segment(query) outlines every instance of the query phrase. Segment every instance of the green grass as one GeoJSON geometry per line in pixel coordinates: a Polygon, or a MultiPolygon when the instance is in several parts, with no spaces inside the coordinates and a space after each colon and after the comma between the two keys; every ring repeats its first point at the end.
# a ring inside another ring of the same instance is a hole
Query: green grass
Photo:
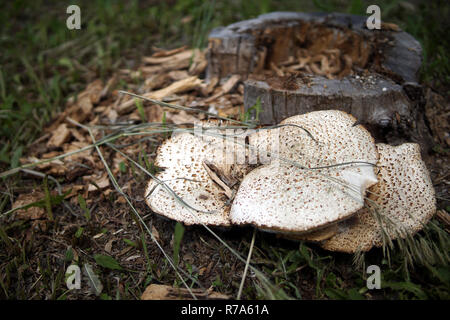
{"type": "Polygon", "coordinates": [[[185,229],[185,228],[181,223],[177,222],[175,226],[175,228],[173,236],[173,260],[175,265],[177,266],[179,262],[180,256],[179,256],[181,244],[183,237],[185,229]]]}
{"type": "MultiPolygon", "coordinates": [[[[335,0],[316,0],[309,3],[296,0],[230,1],[217,1],[206,2],[198,0],[158,1],[72,1],[81,7],[82,30],[68,30],[65,26],[67,4],[63,2],[31,1],[20,0],[4,2],[0,11],[0,44],[2,51],[0,58],[0,172],[17,167],[20,158],[56,114],[64,109],[67,99],[84,89],[87,83],[97,78],[107,79],[116,69],[136,66],[141,56],[150,53],[152,46],[171,48],[184,44],[200,48],[206,44],[207,34],[211,28],[277,10],[334,11],[365,15],[365,9],[371,1],[354,0],[346,2],[335,0]]],[[[133,250],[142,251],[145,258],[145,272],[139,286],[135,287],[138,282],[133,273],[123,269],[114,258],[106,255],[95,255],[86,235],[100,233],[101,227],[95,225],[95,212],[90,211],[81,195],[78,199],[79,209],[87,225],[77,226],[73,232],[73,247],[62,249],[65,266],[52,255],[36,259],[32,244],[34,237],[21,241],[11,235],[26,233],[31,227],[29,223],[19,221],[0,224],[0,299],[26,299],[35,298],[64,299],[67,295],[64,280],[65,268],[71,263],[89,262],[95,266],[104,287],[101,299],[136,299],[150,282],[156,280],[163,283],[173,283],[176,278],[166,260],[155,261],[147,245],[148,237],[136,219],[134,228],[140,232],[139,238],[121,240],[133,250]],[[123,280],[120,289],[109,272],[123,280]],[[40,276],[36,279],[31,276],[36,270],[40,276]],[[76,260],[75,251],[81,256],[76,260]],[[32,285],[26,282],[33,278],[32,285]]],[[[364,268],[353,269],[351,257],[326,252],[313,245],[275,240],[257,233],[252,262],[267,275],[276,286],[293,298],[361,299],[366,297],[364,268]],[[305,279],[312,285],[308,290],[298,290],[305,279]]],[[[420,40],[424,50],[424,61],[421,73],[422,81],[447,96],[450,92],[450,69],[449,46],[445,19],[449,16],[450,5],[444,1],[423,2],[413,7],[403,1],[385,1],[377,1],[381,9],[383,20],[394,22],[420,40]]],[[[389,262],[376,250],[363,256],[364,265],[379,264],[383,271],[383,289],[379,292],[369,292],[377,298],[423,299],[449,299],[450,272],[446,266],[408,266],[399,251],[393,251],[389,262]]],[[[212,284],[217,291],[236,292],[240,279],[233,280],[229,254],[222,245],[216,246],[223,267],[212,284]]],[[[49,191],[54,188],[54,182],[44,179],[34,186],[45,191],[45,198],[33,204],[45,209],[49,217],[58,225],[58,218],[54,211],[61,203],[63,196],[52,196],[49,191]]],[[[23,186],[23,176],[18,175],[2,180],[0,199],[0,213],[10,208],[10,193],[23,186]]],[[[268,298],[263,285],[252,277],[247,277],[242,298],[268,298]]],[[[173,260],[179,265],[183,233],[178,227],[175,232],[173,260]]],[[[158,170],[148,160],[143,146],[138,158],[139,164],[151,172],[158,170]]],[[[145,179],[132,162],[129,167],[121,166],[121,172],[131,171],[136,180],[145,179]]],[[[240,244],[241,252],[247,252],[251,237],[247,234],[240,244]]],[[[198,273],[189,263],[186,268],[193,285],[198,273]]],[[[140,104],[136,103],[141,117],[145,117],[140,104]]],[[[435,241],[439,236],[435,233],[431,233],[435,241]]],[[[119,89],[126,89],[126,84],[122,83],[119,89]]],[[[186,230],[183,242],[190,232],[186,230]]]]}

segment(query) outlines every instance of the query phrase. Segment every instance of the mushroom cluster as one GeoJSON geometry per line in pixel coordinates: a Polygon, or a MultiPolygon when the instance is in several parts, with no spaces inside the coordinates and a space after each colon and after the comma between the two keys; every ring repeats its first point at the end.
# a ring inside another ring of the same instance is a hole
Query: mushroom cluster
{"type": "Polygon", "coordinates": [[[319,242],[322,247],[329,250],[347,252],[366,251],[383,243],[383,235],[388,235],[390,239],[402,238],[420,230],[436,211],[434,191],[428,171],[420,155],[418,144],[408,143],[395,147],[384,144],[376,144],[369,132],[352,116],[342,111],[329,110],[312,112],[287,118],[277,126],[249,133],[215,121],[202,123],[201,130],[185,131],[175,134],[161,145],[154,164],[165,169],[150,180],[146,192],[146,201],[154,212],[187,225],[200,224],[216,226],[253,225],[262,230],[279,233],[288,238],[319,242]]]}

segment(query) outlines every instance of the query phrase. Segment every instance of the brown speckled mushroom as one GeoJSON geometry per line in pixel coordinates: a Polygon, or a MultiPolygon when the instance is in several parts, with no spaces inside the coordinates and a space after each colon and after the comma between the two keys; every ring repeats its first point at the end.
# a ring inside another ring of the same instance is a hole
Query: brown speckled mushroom
{"type": "Polygon", "coordinates": [[[378,177],[379,183],[371,187],[367,203],[367,208],[362,209],[353,217],[346,221],[339,224],[337,234],[322,243],[322,247],[329,250],[352,253],[359,251],[368,251],[374,246],[383,246],[383,228],[390,239],[403,238],[422,229],[436,211],[435,196],[430,176],[425,164],[421,158],[419,144],[407,143],[396,147],[383,144],[376,144],[380,155],[378,177]]]}
{"type": "Polygon", "coordinates": [[[229,179],[241,179],[245,172],[246,165],[237,165],[233,163],[233,157],[238,154],[245,153],[245,148],[226,140],[219,136],[224,134],[225,129],[218,129],[221,122],[213,121],[197,126],[197,134],[186,132],[175,133],[171,138],[166,140],[158,149],[155,165],[166,169],[156,175],[157,180],[151,179],[146,190],[146,202],[155,213],[188,225],[197,224],[203,224],[218,226],[230,226],[228,201],[231,194],[218,183],[218,177],[215,181],[210,166],[218,168],[226,175],[234,174],[229,179]]]}
{"type": "Polygon", "coordinates": [[[282,127],[274,129],[271,134],[279,134],[279,147],[277,153],[271,155],[271,162],[255,169],[244,177],[234,200],[230,215],[232,223],[239,225],[252,224],[263,230],[296,234],[312,231],[347,218],[363,207],[366,189],[377,182],[374,167],[378,160],[378,153],[373,139],[367,130],[359,125],[355,125],[356,119],[345,112],[332,110],[313,112],[288,118],[281,123],[282,127]]]}

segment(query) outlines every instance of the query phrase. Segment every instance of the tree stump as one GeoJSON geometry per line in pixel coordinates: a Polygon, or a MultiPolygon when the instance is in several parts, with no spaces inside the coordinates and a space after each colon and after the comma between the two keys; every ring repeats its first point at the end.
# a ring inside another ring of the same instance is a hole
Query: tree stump
{"type": "Polygon", "coordinates": [[[344,14],[337,14],[288,12],[275,12],[215,29],[209,34],[207,80],[220,79],[237,73],[245,80],[244,99],[245,110],[249,110],[259,99],[261,103],[260,124],[275,124],[288,117],[316,110],[337,109],[349,112],[357,118],[359,123],[366,125],[378,141],[394,143],[411,140],[428,147],[429,134],[423,118],[422,89],[417,80],[417,75],[422,59],[421,45],[410,35],[392,24],[382,24],[382,30],[370,30],[365,27],[367,17],[344,14]]]}

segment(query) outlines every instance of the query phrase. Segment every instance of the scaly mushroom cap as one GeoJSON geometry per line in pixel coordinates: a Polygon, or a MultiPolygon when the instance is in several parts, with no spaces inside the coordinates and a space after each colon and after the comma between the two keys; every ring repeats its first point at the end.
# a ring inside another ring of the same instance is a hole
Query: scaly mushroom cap
{"type": "Polygon", "coordinates": [[[332,110],[314,112],[289,118],[281,123],[282,127],[261,132],[255,137],[250,137],[250,144],[264,148],[268,147],[260,142],[267,136],[279,135],[277,152],[272,146],[271,162],[252,171],[244,177],[234,200],[230,215],[233,224],[252,224],[265,230],[291,233],[301,233],[310,231],[347,218],[363,207],[366,188],[377,182],[373,167],[379,158],[373,139],[367,130],[359,125],[354,126],[356,119],[345,112],[332,110]],[[364,162],[355,164],[350,162],[364,162]]]}
{"type": "Polygon", "coordinates": [[[383,246],[383,228],[390,239],[405,238],[408,234],[412,235],[423,228],[436,211],[435,196],[430,176],[425,164],[421,159],[420,148],[417,144],[407,143],[396,147],[383,144],[376,144],[380,155],[378,177],[379,183],[370,188],[367,204],[367,208],[362,209],[352,218],[339,224],[337,234],[322,243],[322,247],[329,250],[352,253],[359,251],[368,251],[374,246],[383,246]]]}
{"type": "Polygon", "coordinates": [[[205,165],[209,163],[213,164],[226,174],[230,175],[236,179],[241,179],[245,172],[246,164],[236,164],[235,156],[245,154],[245,148],[238,145],[221,137],[225,130],[218,129],[222,124],[213,120],[212,122],[202,123],[197,134],[193,134],[186,132],[176,133],[159,147],[155,161],[156,165],[166,169],[155,176],[158,180],[163,181],[165,185],[151,178],[146,191],[146,202],[154,212],[171,219],[182,222],[187,225],[204,223],[208,225],[225,226],[230,226],[228,198],[224,189],[213,180],[205,165]]]}

